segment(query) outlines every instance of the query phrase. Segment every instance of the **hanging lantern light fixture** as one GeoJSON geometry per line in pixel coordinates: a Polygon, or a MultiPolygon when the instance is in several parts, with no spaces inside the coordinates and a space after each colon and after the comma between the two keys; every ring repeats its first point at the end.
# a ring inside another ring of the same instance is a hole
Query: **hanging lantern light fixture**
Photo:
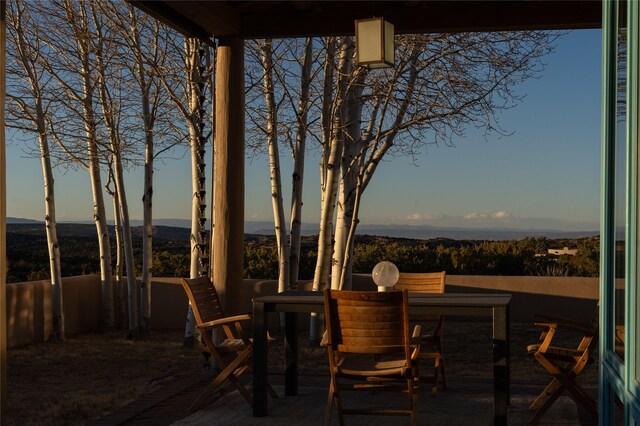
{"type": "Polygon", "coordinates": [[[394,25],[386,21],[381,17],[368,19],[359,20],[355,20],[356,47],[356,62],[361,66],[371,69],[393,67],[395,59],[394,25]]]}

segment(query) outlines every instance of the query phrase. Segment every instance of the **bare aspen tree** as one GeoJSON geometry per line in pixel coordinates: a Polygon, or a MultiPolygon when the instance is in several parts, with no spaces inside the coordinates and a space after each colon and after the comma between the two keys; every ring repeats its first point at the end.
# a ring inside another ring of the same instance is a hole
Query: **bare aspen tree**
{"type": "MultiPolygon", "coordinates": [[[[173,45],[175,57],[173,63],[167,63],[168,68],[173,64],[182,63],[182,70],[178,73],[173,69],[173,75],[157,70],[163,85],[173,104],[184,118],[187,129],[184,138],[190,146],[192,193],[190,246],[191,250],[190,273],[191,278],[208,275],[209,257],[209,251],[206,228],[206,175],[205,150],[207,137],[205,133],[206,117],[206,99],[208,76],[212,69],[207,69],[206,59],[208,46],[199,40],[194,38],[183,39],[183,48],[180,53],[175,39],[173,45]]],[[[189,304],[185,328],[184,347],[193,347],[195,340],[195,320],[191,306],[189,304]]]]}
{"type": "Polygon", "coordinates": [[[142,143],[144,148],[143,217],[142,257],[142,276],[140,282],[140,331],[144,336],[149,333],[151,314],[151,291],[153,252],[153,187],[154,159],[178,143],[178,139],[172,136],[175,132],[169,129],[178,117],[168,105],[157,71],[163,68],[167,57],[167,35],[169,30],[157,21],[140,12],[132,6],[109,2],[99,2],[95,4],[104,16],[116,37],[122,41],[121,58],[117,59],[127,71],[131,79],[128,90],[127,119],[136,123],[135,128],[140,130],[132,131],[130,126],[126,130],[126,137],[142,143]]]}
{"type": "Polygon", "coordinates": [[[122,232],[122,227],[118,194],[117,193],[117,187],[113,182],[113,163],[111,160],[108,164],[109,179],[105,188],[112,199],[114,218],[114,231],[116,252],[113,278],[114,282],[114,306],[116,321],[116,328],[123,329],[128,320],[125,317],[127,310],[128,301],[126,288],[123,281],[124,271],[123,255],[124,251],[122,232]]]}
{"type": "MultiPolygon", "coordinates": [[[[191,261],[190,274],[192,278],[208,275],[209,252],[206,229],[206,195],[205,154],[206,138],[204,131],[206,113],[204,105],[205,101],[205,85],[207,80],[205,74],[205,51],[208,47],[196,39],[190,39],[185,43],[187,61],[190,116],[190,127],[189,125],[192,168],[192,205],[191,242],[191,261]]],[[[192,308],[190,310],[189,322],[193,319],[192,308]]],[[[190,343],[186,331],[185,338],[187,345],[190,343]]]]}
{"type": "Polygon", "coordinates": [[[343,107],[345,116],[344,131],[345,142],[341,162],[341,177],[338,196],[334,242],[334,249],[332,259],[331,288],[350,290],[350,274],[346,274],[349,280],[341,286],[341,278],[345,258],[349,255],[346,251],[354,249],[347,244],[353,219],[357,221],[357,215],[354,219],[355,198],[357,194],[355,191],[359,168],[359,154],[361,150],[360,126],[361,122],[362,106],[361,98],[364,87],[363,85],[366,75],[363,68],[355,68],[354,73],[355,80],[347,96],[343,107]]]}
{"type": "Polygon", "coordinates": [[[324,185],[322,189],[323,194],[318,243],[318,254],[313,283],[313,290],[317,291],[327,286],[329,274],[329,269],[332,251],[333,220],[340,175],[340,166],[344,144],[343,124],[345,119],[344,98],[348,90],[350,73],[353,66],[353,54],[354,46],[351,37],[343,37],[340,45],[337,83],[337,87],[331,107],[331,116],[327,162],[323,166],[327,169],[322,173],[325,177],[321,180],[324,185]]]}
{"type": "MultiPolygon", "coordinates": [[[[133,51],[136,65],[137,79],[141,92],[142,119],[144,127],[145,141],[144,173],[143,208],[143,249],[141,291],[141,328],[144,333],[148,333],[150,329],[151,313],[151,289],[153,254],[153,211],[152,207],[153,195],[154,151],[154,134],[153,134],[155,114],[157,110],[159,90],[156,90],[156,97],[152,99],[149,80],[145,66],[145,59],[142,53],[142,48],[137,26],[137,17],[134,8],[129,4],[129,9],[131,21],[131,47],[133,51]]],[[[158,37],[155,44],[158,45],[158,37]]]]}
{"type": "Polygon", "coordinates": [[[271,40],[260,40],[248,45],[247,69],[248,93],[249,98],[247,103],[248,117],[251,124],[247,130],[252,137],[247,138],[249,148],[260,154],[264,152],[268,154],[274,224],[279,262],[279,291],[297,288],[299,269],[302,222],[303,186],[305,163],[306,143],[309,130],[310,112],[315,105],[311,97],[313,93],[313,66],[315,62],[312,37],[306,39],[283,39],[275,43],[271,40]],[[282,187],[280,149],[284,147],[290,151],[292,161],[290,219],[290,232],[287,237],[284,204],[285,195],[282,187]]]}
{"type": "Polygon", "coordinates": [[[272,204],[276,242],[278,249],[279,268],[278,293],[289,289],[289,245],[287,239],[287,232],[284,217],[284,206],[282,192],[278,138],[278,109],[275,98],[273,76],[273,48],[271,40],[260,41],[260,45],[263,73],[263,79],[266,113],[266,131],[269,157],[272,204]]]}
{"type": "MultiPolygon", "coordinates": [[[[320,223],[318,241],[318,252],[313,282],[313,291],[318,291],[326,287],[328,283],[330,264],[333,252],[332,238],[333,234],[333,220],[340,175],[340,166],[344,144],[344,133],[342,127],[345,119],[343,106],[344,98],[348,90],[350,71],[353,65],[353,54],[354,46],[351,37],[343,37],[340,42],[340,46],[338,50],[339,60],[337,69],[338,73],[335,94],[331,103],[330,118],[325,117],[326,122],[329,126],[328,137],[328,146],[323,147],[327,162],[321,166],[322,180],[322,199],[320,223]]],[[[310,315],[310,342],[319,341],[319,323],[316,315],[310,315]]],[[[331,57],[326,60],[333,60],[331,57]]]]}
{"type": "Polygon", "coordinates": [[[299,275],[303,197],[303,186],[304,178],[306,142],[308,127],[308,114],[310,107],[310,91],[313,61],[313,38],[306,38],[302,63],[300,81],[300,95],[296,118],[296,141],[293,150],[294,167],[292,177],[292,189],[290,223],[290,259],[289,263],[290,273],[289,283],[291,288],[296,288],[299,275]]]}
{"type": "Polygon", "coordinates": [[[360,135],[347,131],[356,140],[352,147],[357,148],[343,164],[348,172],[355,173],[356,179],[343,182],[345,194],[350,194],[353,201],[351,217],[345,216],[344,220],[351,222],[347,239],[335,242],[345,245],[340,279],[337,288],[348,288],[350,284],[353,247],[361,198],[383,158],[390,152],[412,155],[427,143],[450,143],[452,135],[461,135],[467,126],[484,129],[486,133],[508,134],[498,124],[498,112],[516,105],[522,97],[513,90],[517,84],[540,73],[543,68],[542,57],[553,49],[553,43],[559,33],[523,31],[519,32],[443,34],[397,37],[398,62],[393,70],[369,72],[365,80],[357,83],[363,85],[360,100],[348,98],[347,103],[359,102],[363,105],[350,121],[357,120],[365,131],[360,135]]]}
{"type": "Polygon", "coordinates": [[[60,252],[56,229],[55,196],[52,163],[47,124],[47,103],[43,93],[49,77],[38,61],[41,46],[38,26],[33,21],[23,1],[17,0],[9,3],[7,17],[8,39],[8,72],[10,83],[7,97],[9,101],[7,126],[17,127],[26,132],[34,132],[37,136],[44,183],[45,215],[45,226],[49,256],[52,297],[53,324],[52,337],[56,340],[65,340],[65,335],[60,258],[60,252]]]}
{"type": "Polygon", "coordinates": [[[122,93],[121,80],[122,73],[117,62],[108,60],[117,54],[118,48],[107,34],[108,30],[104,24],[104,15],[100,14],[95,3],[90,3],[89,7],[93,24],[93,38],[95,65],[96,69],[98,98],[100,103],[103,121],[109,142],[113,176],[119,209],[116,213],[120,216],[121,222],[123,250],[127,275],[128,313],[128,338],[135,338],[139,337],[139,318],[138,285],[136,280],[130,219],[124,179],[124,168],[121,114],[123,99],[122,93]]]}
{"type": "Polygon", "coordinates": [[[99,118],[96,110],[97,88],[97,77],[95,71],[95,55],[91,25],[86,2],[75,2],[68,0],[53,0],[48,3],[36,3],[38,7],[39,22],[46,29],[41,33],[42,41],[47,47],[47,55],[41,58],[43,66],[52,77],[52,90],[56,91],[55,103],[57,110],[51,121],[50,129],[56,131],[51,135],[72,160],[86,166],[90,176],[93,199],[93,213],[99,244],[103,313],[103,323],[106,329],[113,328],[115,323],[110,243],[106,219],[101,172],[101,155],[103,150],[99,145],[99,118]],[[79,135],[82,131],[86,146],[86,155],[79,153],[77,143],[79,135]]]}

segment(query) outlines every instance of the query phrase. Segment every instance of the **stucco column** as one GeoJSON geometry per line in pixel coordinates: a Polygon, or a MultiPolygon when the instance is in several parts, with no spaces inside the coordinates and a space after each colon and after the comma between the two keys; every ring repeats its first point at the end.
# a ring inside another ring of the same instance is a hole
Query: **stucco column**
{"type": "Polygon", "coordinates": [[[220,38],[217,50],[216,75],[216,125],[214,149],[214,199],[213,266],[212,277],[227,314],[236,313],[239,309],[239,301],[242,293],[241,288],[243,277],[244,226],[244,41],[239,38],[220,38]]]}
{"type": "Polygon", "coordinates": [[[6,82],[5,74],[6,52],[6,24],[5,20],[6,6],[6,1],[0,0],[0,425],[5,423],[7,388],[7,368],[6,370],[7,357],[6,346],[7,348],[6,332],[7,328],[6,315],[7,311],[6,302],[6,272],[7,268],[6,259],[6,169],[5,146],[5,134],[4,130],[5,114],[4,115],[6,82]]]}

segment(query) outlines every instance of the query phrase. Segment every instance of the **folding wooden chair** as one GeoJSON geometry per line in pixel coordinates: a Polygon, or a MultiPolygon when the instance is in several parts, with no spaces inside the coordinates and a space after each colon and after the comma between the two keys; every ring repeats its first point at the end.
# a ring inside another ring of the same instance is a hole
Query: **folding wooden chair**
{"type": "MultiPolygon", "coordinates": [[[[252,395],[239,380],[244,373],[251,373],[252,340],[244,334],[241,322],[251,320],[252,316],[248,314],[244,314],[226,317],[214,286],[208,277],[200,277],[193,279],[181,279],[182,284],[192,306],[196,323],[207,351],[211,353],[216,365],[220,372],[201,393],[192,404],[189,410],[195,411],[213,402],[225,394],[231,386],[235,387],[248,403],[253,408],[252,395]],[[221,343],[214,343],[212,336],[212,331],[219,328],[223,330],[225,338],[221,343]]],[[[277,398],[275,391],[268,384],[268,390],[272,397],[277,398]]],[[[268,338],[269,344],[275,340],[268,338]]]]}
{"type": "MultiPolygon", "coordinates": [[[[434,373],[433,378],[424,375],[420,378],[422,382],[432,380],[432,394],[436,396],[438,388],[438,384],[441,383],[443,391],[447,387],[445,367],[445,359],[443,345],[444,316],[433,317],[413,318],[423,321],[436,321],[435,326],[430,334],[422,334],[420,344],[420,358],[425,359],[432,359],[434,363],[434,373]]],[[[406,290],[410,292],[423,293],[444,293],[445,285],[446,271],[441,272],[427,273],[400,273],[399,278],[394,287],[395,290],[406,290]]]]}
{"type": "Polygon", "coordinates": [[[325,289],[326,343],[329,360],[331,379],[325,418],[325,426],[330,425],[334,402],[338,411],[340,425],[344,425],[344,415],[410,415],[412,425],[418,425],[419,365],[418,361],[420,325],[416,327],[411,338],[408,329],[407,291],[381,292],[368,292],[342,291],[325,289]],[[409,409],[363,408],[344,408],[340,393],[342,390],[363,391],[383,391],[406,392],[409,396],[409,409]]]}
{"type": "Polygon", "coordinates": [[[570,319],[560,317],[544,315],[536,315],[536,324],[544,328],[537,344],[528,345],[527,351],[554,377],[551,381],[528,409],[534,411],[531,422],[536,423],[565,390],[569,391],[574,400],[585,408],[593,417],[597,419],[597,402],[580,385],[576,379],[582,372],[587,364],[593,362],[589,352],[597,340],[598,333],[599,305],[595,309],[591,322],[585,323],[570,319]],[[556,332],[561,329],[575,332],[582,336],[576,348],[569,348],[553,346],[552,342],[556,332]]]}

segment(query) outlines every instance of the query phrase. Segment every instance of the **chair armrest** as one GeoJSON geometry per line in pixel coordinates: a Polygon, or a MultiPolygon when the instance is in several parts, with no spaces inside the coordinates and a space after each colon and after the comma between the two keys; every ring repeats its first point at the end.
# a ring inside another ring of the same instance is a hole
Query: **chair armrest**
{"type": "Polygon", "coordinates": [[[415,325],[411,338],[410,345],[413,350],[411,354],[411,358],[414,362],[418,357],[420,352],[421,334],[421,325],[417,324],[419,325],[415,325]]]}
{"type": "Polygon", "coordinates": [[[415,324],[411,338],[411,343],[414,344],[419,344],[421,339],[421,328],[422,328],[420,324],[416,325],[415,324]]]}
{"type": "Polygon", "coordinates": [[[249,314],[242,314],[223,318],[216,320],[211,321],[198,325],[198,328],[210,328],[217,327],[231,323],[242,321],[251,320],[252,316],[249,314]]]}
{"type": "Polygon", "coordinates": [[[546,327],[559,328],[567,329],[586,334],[591,336],[597,334],[597,329],[595,329],[588,324],[582,322],[567,318],[557,316],[545,315],[535,315],[536,320],[535,325],[546,327]]]}
{"type": "Polygon", "coordinates": [[[319,345],[321,347],[325,347],[329,345],[328,340],[328,334],[326,330],[325,330],[322,337],[321,341],[319,345]]]}
{"type": "Polygon", "coordinates": [[[578,321],[574,319],[560,316],[544,314],[534,314],[534,318],[536,322],[540,322],[559,323],[564,325],[571,324],[586,327],[589,325],[582,321],[578,321]]]}

